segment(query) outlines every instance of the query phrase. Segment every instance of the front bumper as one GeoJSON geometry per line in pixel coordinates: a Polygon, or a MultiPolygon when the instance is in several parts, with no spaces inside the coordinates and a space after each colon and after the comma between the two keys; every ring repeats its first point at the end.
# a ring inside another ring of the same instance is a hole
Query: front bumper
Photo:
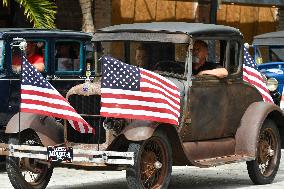
{"type": "MultiPolygon", "coordinates": [[[[134,165],[134,152],[128,152],[106,151],[97,151],[94,149],[75,149],[77,148],[73,149],[73,158],[71,163],[69,164],[87,163],[94,164],[98,165],[98,166],[103,164],[105,165],[109,164],[114,165],[134,165]]],[[[20,145],[19,145],[0,143],[0,155],[13,156],[13,157],[24,158],[29,158],[48,161],[47,148],[47,147],[38,146],[20,145]]]]}

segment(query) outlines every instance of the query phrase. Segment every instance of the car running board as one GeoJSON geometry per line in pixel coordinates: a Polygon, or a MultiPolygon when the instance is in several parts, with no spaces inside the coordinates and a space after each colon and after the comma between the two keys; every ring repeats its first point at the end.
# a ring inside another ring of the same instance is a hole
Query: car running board
{"type": "Polygon", "coordinates": [[[204,159],[195,160],[194,162],[201,165],[205,167],[208,167],[222,165],[231,163],[235,163],[245,161],[251,161],[255,159],[255,157],[253,157],[242,155],[237,155],[233,154],[235,155],[230,155],[226,156],[216,157],[212,158],[204,159]]]}

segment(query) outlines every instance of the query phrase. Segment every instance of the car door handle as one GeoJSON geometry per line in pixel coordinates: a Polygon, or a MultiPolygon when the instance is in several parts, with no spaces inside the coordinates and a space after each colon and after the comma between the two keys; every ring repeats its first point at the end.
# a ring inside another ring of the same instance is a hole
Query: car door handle
{"type": "Polygon", "coordinates": [[[47,81],[48,80],[52,79],[52,76],[48,75],[46,77],[47,81]]]}

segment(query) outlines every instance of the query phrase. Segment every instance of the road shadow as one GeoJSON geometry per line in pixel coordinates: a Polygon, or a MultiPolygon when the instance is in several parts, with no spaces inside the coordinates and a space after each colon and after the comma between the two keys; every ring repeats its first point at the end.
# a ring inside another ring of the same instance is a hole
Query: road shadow
{"type": "MultiPolygon", "coordinates": [[[[63,185],[51,186],[46,188],[48,189],[92,189],[96,188],[103,189],[123,189],[127,188],[127,185],[125,180],[119,179],[114,179],[107,182],[106,181],[100,182],[94,182],[78,184],[70,186],[63,185]]],[[[91,178],[94,179],[95,181],[95,178],[91,178]]]]}
{"type": "MultiPolygon", "coordinates": [[[[194,189],[234,189],[248,187],[253,185],[251,181],[247,179],[235,179],[233,178],[229,179],[219,178],[215,178],[205,177],[207,178],[196,176],[192,177],[187,175],[182,176],[180,175],[175,175],[171,180],[171,182],[168,189],[189,189],[187,188],[194,189]]],[[[111,180],[108,182],[93,182],[81,184],[78,184],[70,186],[63,186],[65,185],[48,187],[48,189],[92,189],[96,188],[105,189],[123,189],[127,188],[127,185],[125,180],[119,179],[114,179],[116,180],[111,180]]]]}
{"type": "MultiPolygon", "coordinates": [[[[230,173],[230,170],[222,171],[208,170],[198,171],[194,170],[188,174],[188,172],[180,174],[173,174],[170,182],[169,189],[189,189],[187,188],[194,189],[227,189],[248,188],[257,189],[261,186],[254,185],[245,171],[241,170],[237,174],[235,170],[233,173],[230,173]]],[[[95,181],[95,176],[89,179],[91,182],[87,183],[78,184],[70,186],[63,185],[51,186],[47,189],[91,189],[95,188],[106,189],[123,189],[127,188],[126,179],[113,179],[106,181],[95,181]],[[93,183],[91,180],[94,180],[93,183]]],[[[278,179],[273,183],[277,185],[276,183],[284,180],[278,179]]],[[[273,187],[271,184],[269,187],[273,187]]]]}

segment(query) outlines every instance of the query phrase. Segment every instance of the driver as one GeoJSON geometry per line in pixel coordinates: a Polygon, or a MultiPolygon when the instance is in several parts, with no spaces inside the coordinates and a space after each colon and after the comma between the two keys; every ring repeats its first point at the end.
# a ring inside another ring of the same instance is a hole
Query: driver
{"type": "Polygon", "coordinates": [[[208,57],[208,48],[207,43],[201,40],[196,40],[193,46],[193,53],[192,57],[193,67],[193,75],[213,75],[219,78],[223,78],[227,76],[228,75],[228,71],[224,68],[220,66],[217,64],[209,62],[206,61],[208,57]]]}

